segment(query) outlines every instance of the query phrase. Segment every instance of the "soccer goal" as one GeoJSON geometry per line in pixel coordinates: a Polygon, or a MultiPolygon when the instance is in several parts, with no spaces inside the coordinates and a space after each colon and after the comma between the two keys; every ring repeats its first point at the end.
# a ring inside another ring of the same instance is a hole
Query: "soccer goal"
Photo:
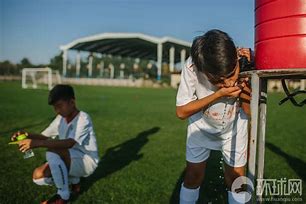
{"type": "Polygon", "coordinates": [[[47,67],[45,68],[24,68],[22,71],[22,88],[44,89],[46,88],[50,90],[51,88],[52,90],[53,85],[62,83],[61,82],[61,78],[59,71],[50,69],[52,68],[47,67]]]}

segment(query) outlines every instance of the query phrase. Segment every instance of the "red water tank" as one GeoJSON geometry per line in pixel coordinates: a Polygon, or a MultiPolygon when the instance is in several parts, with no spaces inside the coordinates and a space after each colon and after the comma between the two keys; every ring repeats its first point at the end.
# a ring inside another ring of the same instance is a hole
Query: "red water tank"
{"type": "Polygon", "coordinates": [[[255,58],[256,69],[276,69],[299,68],[306,68],[306,0],[255,0],[255,58]]]}

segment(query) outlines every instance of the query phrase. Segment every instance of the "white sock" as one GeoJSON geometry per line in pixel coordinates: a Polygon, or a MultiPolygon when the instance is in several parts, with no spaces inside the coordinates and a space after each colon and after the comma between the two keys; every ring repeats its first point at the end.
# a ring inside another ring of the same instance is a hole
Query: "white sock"
{"type": "Polygon", "coordinates": [[[200,187],[199,187],[195,189],[189,189],[185,187],[184,186],[182,182],[180,193],[180,204],[195,204],[198,199],[199,195],[199,191],[200,187]]]}
{"type": "Polygon", "coordinates": [[[231,204],[242,204],[246,203],[246,192],[235,193],[235,192],[228,191],[228,203],[231,204]]]}
{"type": "Polygon", "coordinates": [[[47,152],[46,154],[46,158],[48,162],[51,172],[54,183],[58,190],[57,193],[58,194],[60,195],[62,199],[67,200],[69,199],[70,195],[68,180],[68,171],[66,166],[64,162],[60,157],[58,154],[51,152],[47,152]]]}
{"type": "Polygon", "coordinates": [[[53,185],[54,183],[52,177],[42,177],[44,178],[34,179],[33,178],[33,182],[37,184],[38,185],[53,185]]]}
{"type": "Polygon", "coordinates": [[[78,184],[80,182],[80,178],[78,177],[69,176],[68,180],[69,178],[69,183],[72,184],[78,184]]]}

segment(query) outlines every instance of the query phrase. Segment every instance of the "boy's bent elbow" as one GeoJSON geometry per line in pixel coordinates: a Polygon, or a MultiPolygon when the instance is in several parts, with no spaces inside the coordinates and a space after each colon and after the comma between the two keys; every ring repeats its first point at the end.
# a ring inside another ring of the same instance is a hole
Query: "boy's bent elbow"
{"type": "Polygon", "coordinates": [[[184,120],[188,117],[184,112],[181,107],[177,107],[176,110],[176,115],[179,119],[184,120]]]}
{"type": "Polygon", "coordinates": [[[69,149],[70,148],[71,148],[77,143],[74,139],[70,138],[68,140],[68,145],[67,143],[69,149]]]}

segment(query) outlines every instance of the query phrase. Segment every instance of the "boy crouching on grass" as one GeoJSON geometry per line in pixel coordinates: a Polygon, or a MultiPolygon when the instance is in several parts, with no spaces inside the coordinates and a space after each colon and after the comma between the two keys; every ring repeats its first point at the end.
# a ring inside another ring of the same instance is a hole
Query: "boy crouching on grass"
{"type": "MultiPolygon", "coordinates": [[[[67,203],[70,197],[69,184],[71,184],[72,192],[76,193],[80,193],[80,177],[86,177],[92,174],[98,165],[98,150],[92,122],[88,114],[77,109],[75,99],[73,88],[68,85],[57,85],[49,92],[48,104],[53,106],[56,113],[58,114],[48,127],[40,134],[25,133],[29,136],[26,139],[19,142],[19,150],[24,152],[30,149],[41,147],[47,148],[46,157],[47,162],[44,164],[36,168],[33,173],[33,181],[39,185],[48,185],[55,184],[58,190],[54,196],[48,200],[41,203],[57,203],[55,204],[67,203]],[[50,138],[55,136],[58,136],[58,140],[52,139],[50,138]]],[[[14,141],[21,132],[17,132],[10,138],[14,141]]]]}

